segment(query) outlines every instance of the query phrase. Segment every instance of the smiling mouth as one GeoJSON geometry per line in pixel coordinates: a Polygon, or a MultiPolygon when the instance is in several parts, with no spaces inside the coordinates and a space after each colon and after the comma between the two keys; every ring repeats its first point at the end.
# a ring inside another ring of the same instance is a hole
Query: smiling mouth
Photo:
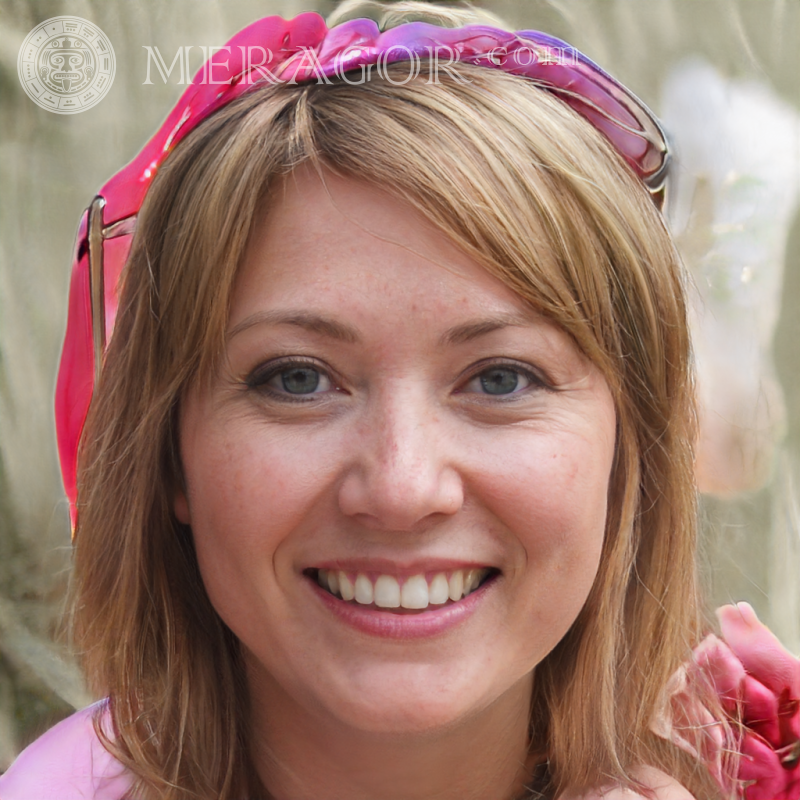
{"type": "Polygon", "coordinates": [[[341,570],[315,569],[306,572],[324,590],[335,597],[355,605],[394,611],[398,613],[418,613],[431,608],[442,608],[456,603],[474,592],[498,574],[498,570],[491,568],[475,568],[433,573],[428,575],[422,573],[399,579],[389,574],[378,574],[371,576],[364,573],[351,573],[341,570]]]}

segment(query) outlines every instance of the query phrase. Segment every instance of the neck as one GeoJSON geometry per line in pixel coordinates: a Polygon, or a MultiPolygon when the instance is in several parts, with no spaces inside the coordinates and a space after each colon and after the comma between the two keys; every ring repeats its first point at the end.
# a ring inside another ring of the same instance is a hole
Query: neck
{"type": "Polygon", "coordinates": [[[532,770],[528,755],[528,737],[531,679],[526,678],[487,708],[448,726],[445,730],[393,733],[367,731],[303,705],[287,695],[267,674],[249,675],[253,713],[253,751],[257,771],[270,796],[279,800],[308,800],[311,796],[337,800],[512,800],[522,795],[532,770]]]}

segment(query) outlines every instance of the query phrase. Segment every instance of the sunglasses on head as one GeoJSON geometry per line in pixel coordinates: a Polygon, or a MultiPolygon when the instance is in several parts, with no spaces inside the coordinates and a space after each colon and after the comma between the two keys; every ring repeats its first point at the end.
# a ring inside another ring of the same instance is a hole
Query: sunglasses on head
{"type": "Polygon", "coordinates": [[[415,69],[425,62],[427,69],[456,71],[459,63],[482,66],[522,77],[560,98],[606,137],[642,181],[660,210],[663,205],[670,158],[667,138],[657,118],[635,95],[569,44],[537,31],[510,32],[482,25],[448,29],[422,22],[406,23],[382,32],[373,20],[355,19],[329,29],[317,13],[306,13],[288,21],[275,16],[258,20],[237,34],[204,64],[167,118],[136,158],[107,182],[81,217],[73,261],[67,324],[56,389],[56,424],[61,468],[74,531],[77,514],[76,465],[79,441],[117,311],[117,287],[136,227],[136,217],[154,176],[175,145],[203,120],[256,85],[267,83],[356,82],[371,70],[406,61],[415,69]]]}

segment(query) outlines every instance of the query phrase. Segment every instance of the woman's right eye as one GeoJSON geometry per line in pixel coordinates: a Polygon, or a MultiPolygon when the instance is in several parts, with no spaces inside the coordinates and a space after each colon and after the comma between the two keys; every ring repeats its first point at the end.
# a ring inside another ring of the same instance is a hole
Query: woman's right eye
{"type": "Polygon", "coordinates": [[[247,380],[247,385],[251,388],[289,400],[321,394],[337,389],[327,373],[315,365],[299,362],[284,362],[279,365],[274,365],[258,368],[247,380]]]}

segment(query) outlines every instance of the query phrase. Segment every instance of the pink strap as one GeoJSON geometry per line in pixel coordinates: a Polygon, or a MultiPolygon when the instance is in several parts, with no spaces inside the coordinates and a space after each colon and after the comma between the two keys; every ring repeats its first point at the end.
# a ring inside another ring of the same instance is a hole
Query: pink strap
{"type": "Polygon", "coordinates": [[[107,701],[101,701],[71,716],[52,728],[23,751],[5,774],[0,777],[0,800],[119,800],[123,800],[131,787],[131,778],[117,760],[103,748],[94,729],[93,719],[100,714],[104,731],[110,731],[110,721],[107,701]]]}

